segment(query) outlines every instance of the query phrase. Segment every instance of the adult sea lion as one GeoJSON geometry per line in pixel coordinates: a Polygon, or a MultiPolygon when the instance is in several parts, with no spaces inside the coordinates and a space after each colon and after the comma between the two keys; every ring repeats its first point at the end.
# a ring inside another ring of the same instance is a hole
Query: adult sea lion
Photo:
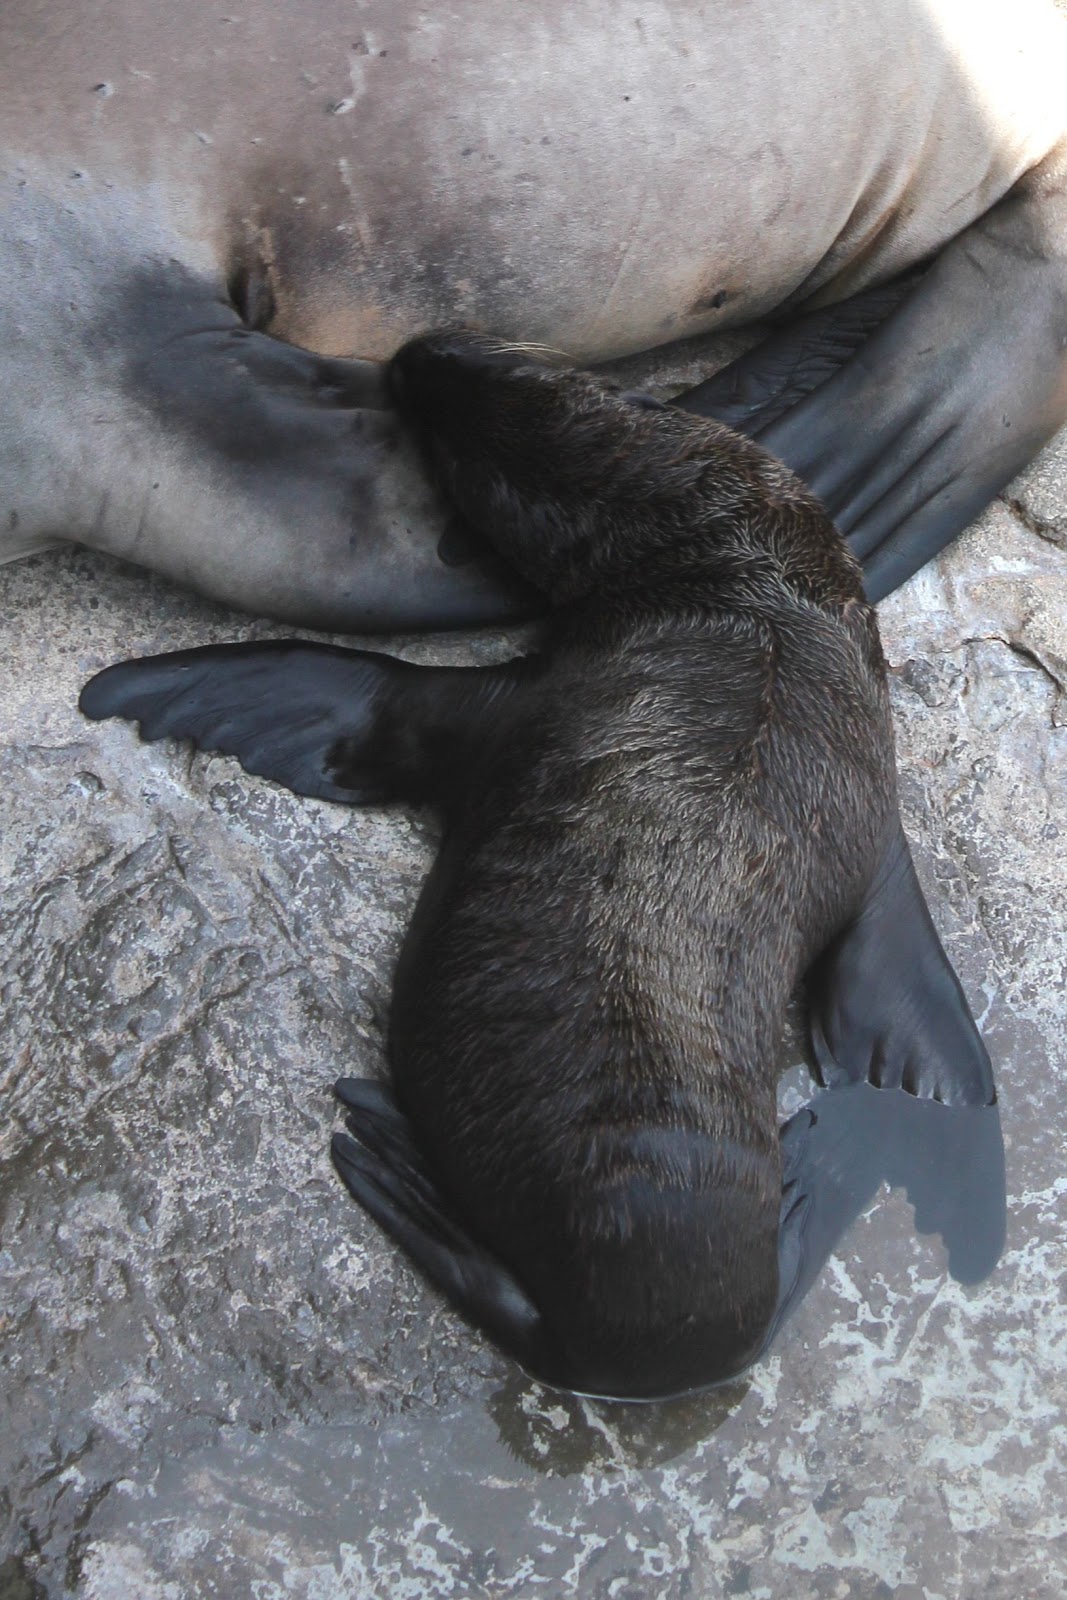
{"type": "Polygon", "coordinates": [[[537,602],[500,568],[457,560],[441,503],[432,497],[382,398],[380,361],[417,330],[459,319],[595,361],[739,322],[822,307],[687,401],[758,435],[818,493],[863,561],[872,599],[892,588],[959,530],[1067,417],[1067,51],[1051,0],[769,0],[743,7],[669,0],[556,0],[530,7],[461,0],[443,10],[399,0],[317,0],[295,12],[266,0],[227,9],[129,0],[77,8],[52,0],[5,0],[0,30],[0,560],[64,539],[101,547],[246,608],[342,629],[467,623],[516,614],[537,602]],[[869,291],[923,261],[930,270],[896,294],[869,291]]]}
{"type": "Polygon", "coordinates": [[[442,669],[298,641],[213,647],[111,667],[87,684],[80,704],[89,715],[136,718],[145,737],[184,735],[304,794],[348,801],[430,800],[444,812],[445,837],[399,959],[390,1024],[391,1087],[347,1079],[338,1085],[355,1137],[335,1137],[335,1161],[350,1190],[460,1308],[542,1379],[597,1396],[650,1399],[686,1393],[737,1373],[763,1349],[780,1306],[779,1239],[782,1180],[774,1070],[786,1003],[809,968],[813,1035],[822,1072],[982,1108],[995,1099],[988,1057],[924,906],[898,819],[888,697],[874,611],[863,597],[860,569],[814,497],[762,448],[718,423],[632,398],[480,335],[449,332],[408,343],[391,364],[391,393],[417,431],[450,501],[551,604],[543,652],[496,668],[442,669]]]}

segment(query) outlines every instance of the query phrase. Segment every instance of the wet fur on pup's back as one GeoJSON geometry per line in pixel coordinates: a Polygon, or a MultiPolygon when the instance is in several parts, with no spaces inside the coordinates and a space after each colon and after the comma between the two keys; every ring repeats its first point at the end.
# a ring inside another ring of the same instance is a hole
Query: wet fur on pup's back
{"type": "Polygon", "coordinates": [[[422,900],[397,974],[390,1047],[395,1086],[437,1177],[468,1225],[508,1264],[540,1309],[555,1363],[578,1389],[636,1394],[690,1387],[734,1371],[757,1349],[774,1307],[779,1196],[774,1069],[785,1003],[802,971],[847,919],[869,879],[894,813],[892,742],[877,632],[855,564],[815,501],[758,447],[714,423],[632,403],[583,375],[539,367],[490,342],[458,334],[413,344],[396,359],[398,401],[424,433],[436,471],[468,520],[554,603],[545,653],[524,665],[487,713],[477,747],[459,750],[446,845],[422,900]]]}

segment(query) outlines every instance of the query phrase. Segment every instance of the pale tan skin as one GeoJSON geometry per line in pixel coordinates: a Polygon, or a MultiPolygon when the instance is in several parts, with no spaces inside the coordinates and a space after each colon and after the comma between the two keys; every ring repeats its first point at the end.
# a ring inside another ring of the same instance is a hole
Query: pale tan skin
{"type": "MultiPolygon", "coordinates": [[[[316,433],[319,476],[294,463],[289,479],[303,514],[211,458],[210,444],[169,423],[167,394],[147,405],[130,395],[124,360],[129,270],[178,283],[189,310],[160,326],[161,342],[204,326],[198,294],[216,308],[237,274],[268,333],[326,355],[381,360],[418,329],[464,320],[516,339],[547,342],[589,362],[765,315],[779,306],[838,299],[933,253],[989,214],[1014,187],[1025,207],[1025,231],[1067,256],[1061,165],[1067,145],[1067,32],[1046,0],[893,0],[690,4],[627,0],[511,6],[464,0],[442,7],[316,0],[297,11],[260,0],[226,9],[131,0],[84,6],[4,0],[0,27],[0,560],[66,537],[114,550],[237,602],[311,621],[360,621],[359,604],[328,597],[354,518],[353,486],[316,433]]],[[[376,583],[375,539],[401,560],[369,608],[388,612],[391,582],[418,585],[432,564],[441,515],[387,418],[366,418],[359,437],[358,519],[371,551],[350,587],[376,583]]],[[[1000,261],[981,220],[966,249],[1000,261]]],[[[152,340],[151,309],[136,313],[139,339],[152,340]]],[[[210,372],[196,391],[211,406],[210,372]]]]}

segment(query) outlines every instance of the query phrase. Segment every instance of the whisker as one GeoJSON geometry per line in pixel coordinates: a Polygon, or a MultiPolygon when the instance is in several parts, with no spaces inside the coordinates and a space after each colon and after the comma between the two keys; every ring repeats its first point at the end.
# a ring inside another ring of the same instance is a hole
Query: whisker
{"type": "Polygon", "coordinates": [[[552,359],[570,365],[574,364],[574,358],[566,352],[546,344],[536,342],[502,341],[500,347],[503,352],[511,354],[537,356],[552,359]]]}

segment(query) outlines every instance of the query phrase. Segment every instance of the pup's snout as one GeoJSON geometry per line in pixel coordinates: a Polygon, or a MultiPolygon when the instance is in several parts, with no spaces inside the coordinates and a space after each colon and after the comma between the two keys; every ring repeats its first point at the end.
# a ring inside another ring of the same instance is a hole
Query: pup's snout
{"type": "Polygon", "coordinates": [[[413,338],[397,351],[388,368],[387,383],[392,403],[402,410],[412,410],[451,398],[472,398],[487,385],[518,369],[541,365],[527,350],[471,329],[446,328],[413,338]]]}

